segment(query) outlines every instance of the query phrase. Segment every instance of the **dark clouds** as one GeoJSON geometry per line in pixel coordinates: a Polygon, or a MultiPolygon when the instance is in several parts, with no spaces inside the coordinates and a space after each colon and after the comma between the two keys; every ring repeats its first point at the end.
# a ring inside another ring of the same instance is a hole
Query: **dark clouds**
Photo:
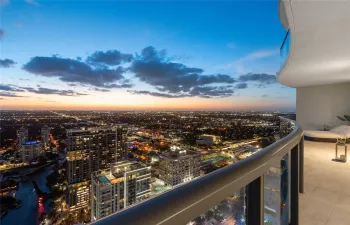
{"type": "Polygon", "coordinates": [[[150,95],[151,96],[167,98],[179,98],[188,97],[190,96],[184,95],[169,94],[156,92],[144,91],[136,91],[130,90],[127,92],[134,94],[150,95]]]}
{"type": "Polygon", "coordinates": [[[128,79],[124,80],[122,84],[111,84],[103,86],[106,88],[130,88],[134,86],[131,82],[130,84],[130,80],[126,80],[128,79]]]}
{"type": "Polygon", "coordinates": [[[197,96],[205,98],[222,97],[228,97],[233,95],[234,94],[234,90],[232,86],[231,85],[228,85],[224,86],[202,86],[204,87],[199,86],[195,87],[189,92],[190,96],[197,96]]]}
{"type": "Polygon", "coordinates": [[[22,97],[24,96],[20,96],[14,93],[10,92],[0,92],[0,96],[5,97],[22,97]]]}
{"type": "Polygon", "coordinates": [[[22,96],[18,96],[17,93],[23,92],[27,92],[39,94],[46,94],[50,95],[52,94],[64,96],[79,96],[88,95],[86,94],[77,92],[70,90],[63,90],[53,89],[42,87],[39,85],[37,85],[37,88],[29,87],[22,87],[14,85],[2,84],[0,84],[0,96],[13,97],[24,97],[22,96]]]}
{"type": "Polygon", "coordinates": [[[245,82],[250,81],[254,81],[259,82],[263,84],[272,84],[277,82],[276,76],[275,75],[263,74],[245,74],[247,75],[242,75],[239,77],[239,81],[245,82]]]}
{"type": "Polygon", "coordinates": [[[203,98],[219,98],[232,96],[234,93],[233,87],[230,85],[226,85],[228,86],[206,86],[200,87],[200,86],[192,88],[188,93],[173,94],[156,92],[146,91],[134,91],[130,90],[127,92],[134,94],[138,94],[149,95],[157,97],[172,98],[174,98],[195,97],[195,96],[203,98]]]}
{"type": "Polygon", "coordinates": [[[246,89],[248,87],[247,83],[240,83],[236,85],[235,88],[238,89],[246,89]]]}
{"type": "MultiPolygon", "coordinates": [[[[267,74],[248,74],[239,76],[237,80],[229,75],[225,74],[205,74],[202,68],[192,67],[176,61],[182,58],[168,56],[166,50],[158,50],[151,46],[143,49],[140,54],[131,55],[133,54],[122,53],[118,50],[100,51],[95,52],[83,60],[80,56],[75,59],[64,58],[58,55],[50,57],[44,57],[36,56],[23,66],[24,70],[30,73],[47,77],[57,77],[69,86],[73,87],[77,86],[90,88],[88,90],[107,92],[114,88],[130,88],[134,86],[130,79],[126,76],[133,76],[142,82],[152,86],[156,91],[143,90],[139,91],[131,90],[127,91],[134,94],[141,94],[167,98],[195,97],[208,98],[220,98],[233,96],[237,90],[248,88],[248,83],[252,81],[257,82],[260,89],[266,85],[276,83],[276,76],[267,74]]],[[[66,91],[40,87],[36,88],[26,88],[26,91],[39,94],[55,94],[67,96],[79,96],[84,94],[72,91],[66,91]]]]}
{"type": "Polygon", "coordinates": [[[261,96],[263,98],[267,98],[269,96],[265,94],[261,96]]]}
{"type": "Polygon", "coordinates": [[[62,81],[72,83],[78,83],[84,85],[89,85],[98,87],[115,88],[121,88],[126,80],[123,74],[126,70],[126,69],[120,66],[116,68],[110,68],[106,66],[101,66],[96,68],[86,63],[76,60],[66,58],[62,58],[57,56],[49,57],[42,57],[36,56],[23,66],[23,69],[31,73],[48,77],[58,77],[62,81]]]}
{"type": "MultiPolygon", "coordinates": [[[[235,82],[235,79],[225,74],[204,75],[202,68],[189,67],[180,63],[172,62],[170,57],[167,57],[166,50],[157,51],[154,47],[150,46],[143,49],[140,55],[136,56],[131,64],[130,71],[134,73],[136,77],[142,81],[155,87],[159,91],[171,95],[175,93],[177,97],[181,95],[186,96],[206,96],[219,97],[218,93],[223,92],[221,87],[217,84],[231,84],[235,82]],[[200,90],[207,90],[205,94],[201,94],[200,90]],[[208,87],[204,85],[217,85],[213,87],[208,87]],[[219,92],[215,92],[216,89],[219,92]],[[197,95],[193,93],[199,93],[197,95]]],[[[226,97],[228,92],[224,91],[225,93],[221,96],[226,97]]]]}
{"type": "Polygon", "coordinates": [[[105,52],[101,51],[97,51],[87,58],[87,62],[90,64],[94,64],[96,63],[100,64],[104,64],[108,65],[113,66],[119,65],[123,63],[131,62],[133,58],[133,55],[131,54],[124,54],[117,50],[110,50],[105,52]]]}
{"type": "Polygon", "coordinates": [[[5,91],[11,91],[14,89],[12,87],[8,85],[0,84],[0,90],[5,91]]]}
{"type": "Polygon", "coordinates": [[[6,84],[0,84],[0,91],[8,91],[19,92],[23,92],[25,91],[14,86],[6,84]]]}
{"type": "Polygon", "coordinates": [[[77,92],[70,90],[61,90],[46,88],[40,87],[36,88],[28,87],[21,87],[25,90],[32,93],[41,94],[48,94],[48,95],[52,94],[64,96],[79,96],[88,95],[86,94],[77,92]]]}
{"type": "Polygon", "coordinates": [[[110,92],[110,90],[108,89],[98,88],[94,88],[91,90],[102,92],[110,92]]]}
{"type": "MultiPolygon", "coordinates": [[[[14,60],[8,59],[0,59],[0,67],[7,68],[8,68],[13,66],[17,63],[13,61],[14,60]]],[[[1,38],[1,34],[0,36],[1,38]]]]}

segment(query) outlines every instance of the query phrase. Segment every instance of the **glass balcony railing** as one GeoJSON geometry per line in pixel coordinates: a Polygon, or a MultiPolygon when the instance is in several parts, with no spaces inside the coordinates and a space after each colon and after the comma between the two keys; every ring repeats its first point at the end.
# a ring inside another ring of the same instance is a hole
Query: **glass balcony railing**
{"type": "Polygon", "coordinates": [[[290,34],[289,30],[288,30],[282,44],[280,48],[280,53],[281,63],[280,65],[282,69],[288,57],[290,49],[290,34]]]}
{"type": "Polygon", "coordinates": [[[294,121],[281,117],[280,128],[280,139],[276,142],[247,158],[218,170],[207,175],[168,191],[158,196],[94,222],[91,224],[98,225],[151,225],[155,224],[162,225],[184,224],[191,225],[221,224],[250,225],[298,225],[299,217],[299,193],[303,191],[303,131],[294,121]]]}

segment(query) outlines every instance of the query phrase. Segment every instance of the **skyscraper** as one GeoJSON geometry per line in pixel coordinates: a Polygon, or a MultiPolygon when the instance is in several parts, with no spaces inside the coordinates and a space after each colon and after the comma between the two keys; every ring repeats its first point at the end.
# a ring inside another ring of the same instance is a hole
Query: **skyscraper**
{"type": "Polygon", "coordinates": [[[175,147],[172,147],[171,152],[167,153],[161,155],[159,161],[159,171],[160,177],[167,185],[174,186],[191,180],[195,178],[200,176],[200,154],[193,151],[181,150],[175,147]]]}
{"type": "Polygon", "coordinates": [[[99,219],[131,205],[139,202],[149,197],[151,192],[150,188],[151,176],[151,167],[138,162],[122,161],[112,164],[110,169],[96,172],[91,174],[91,220],[93,221],[99,219]]]}
{"type": "Polygon", "coordinates": [[[42,148],[42,144],[39,142],[34,141],[32,142],[27,142],[20,145],[20,151],[22,162],[28,162],[38,157],[41,153],[42,148]]]}
{"type": "Polygon", "coordinates": [[[87,207],[89,204],[90,185],[91,173],[99,170],[108,169],[112,163],[122,160],[126,157],[125,137],[127,129],[125,125],[116,125],[118,126],[96,127],[84,129],[71,129],[67,130],[67,138],[66,142],[67,152],[67,166],[66,170],[68,182],[67,196],[66,201],[71,210],[79,209],[87,207]]]}
{"type": "Polygon", "coordinates": [[[25,143],[28,142],[28,129],[27,129],[23,127],[22,127],[18,130],[17,131],[17,138],[19,146],[20,146],[25,143]]]}
{"type": "Polygon", "coordinates": [[[46,125],[44,125],[41,129],[41,141],[43,145],[45,148],[48,147],[48,146],[50,142],[50,132],[51,128],[50,128],[46,125]]]}

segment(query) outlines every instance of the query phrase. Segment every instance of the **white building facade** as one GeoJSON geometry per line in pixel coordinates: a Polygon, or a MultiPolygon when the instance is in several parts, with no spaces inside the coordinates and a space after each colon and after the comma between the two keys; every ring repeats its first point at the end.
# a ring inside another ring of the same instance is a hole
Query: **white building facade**
{"type": "Polygon", "coordinates": [[[201,158],[199,153],[191,151],[175,149],[170,152],[161,155],[159,161],[159,173],[160,179],[164,181],[167,185],[174,186],[178,185],[182,183],[187,182],[195,178],[200,176],[200,166],[201,158]]]}
{"type": "Polygon", "coordinates": [[[111,165],[111,169],[96,172],[91,175],[91,221],[94,221],[134,204],[142,201],[149,197],[151,193],[150,185],[151,179],[151,167],[138,162],[122,161],[111,165]]]}

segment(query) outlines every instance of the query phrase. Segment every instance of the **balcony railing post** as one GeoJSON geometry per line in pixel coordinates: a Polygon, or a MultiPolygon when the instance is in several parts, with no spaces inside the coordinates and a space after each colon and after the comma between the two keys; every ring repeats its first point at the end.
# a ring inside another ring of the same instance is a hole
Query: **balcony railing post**
{"type": "Polygon", "coordinates": [[[298,225],[299,223],[299,158],[299,145],[298,143],[291,151],[291,202],[291,206],[290,204],[291,210],[291,225],[298,225]]]}
{"type": "Polygon", "coordinates": [[[250,183],[247,187],[247,208],[246,215],[247,225],[263,225],[264,223],[264,175],[262,175],[250,183]]]}
{"type": "Polygon", "coordinates": [[[300,157],[299,164],[300,162],[299,169],[299,191],[300,193],[304,193],[304,137],[303,135],[299,143],[299,159],[300,157]]]}

